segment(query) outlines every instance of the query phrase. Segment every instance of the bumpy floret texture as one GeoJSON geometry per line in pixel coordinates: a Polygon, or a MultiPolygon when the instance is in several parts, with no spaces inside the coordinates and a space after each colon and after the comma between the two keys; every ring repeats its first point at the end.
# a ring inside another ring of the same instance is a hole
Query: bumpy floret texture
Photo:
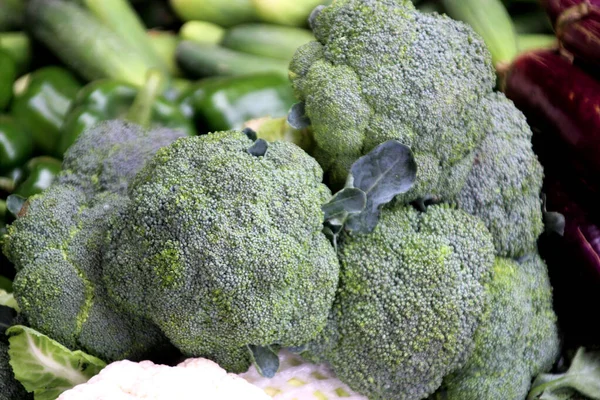
{"type": "Polygon", "coordinates": [[[129,183],[149,158],[160,148],[169,144],[178,138],[184,136],[180,131],[161,128],[150,130],[144,130],[137,125],[119,120],[113,120],[104,122],[93,127],[76,141],[69,149],[64,158],[62,168],[66,172],[59,177],[59,182],[71,184],[83,191],[88,197],[103,191],[125,194],[129,183]]]}
{"type": "Polygon", "coordinates": [[[536,253],[519,262],[503,258],[496,258],[493,281],[487,285],[487,292],[490,299],[482,323],[475,336],[475,350],[465,367],[445,379],[441,398],[452,400],[521,400],[526,398],[532,379],[540,373],[547,372],[551,367],[559,352],[559,341],[555,315],[552,308],[552,292],[545,263],[536,253]]]}
{"type": "Polygon", "coordinates": [[[487,128],[487,135],[481,145],[475,152],[475,161],[464,186],[457,196],[456,201],[460,208],[482,219],[492,234],[498,255],[514,259],[536,250],[536,240],[543,230],[542,211],[540,196],[543,177],[543,169],[532,149],[531,139],[532,133],[523,114],[515,108],[513,103],[500,93],[487,95],[482,104],[482,108],[491,118],[487,128]]]}
{"type": "Polygon", "coordinates": [[[346,236],[340,245],[339,255],[341,263],[340,284],[327,326],[318,340],[310,344],[307,356],[313,361],[328,361],[336,375],[353,389],[372,399],[421,399],[432,393],[440,386],[443,377],[464,364],[473,347],[473,335],[483,314],[485,302],[484,285],[490,280],[494,259],[494,250],[491,236],[481,222],[463,211],[440,205],[429,207],[426,213],[421,213],[410,207],[399,205],[383,211],[378,225],[372,234],[346,236]]]}
{"type": "Polygon", "coordinates": [[[0,400],[28,400],[33,399],[33,395],[28,393],[21,384],[14,377],[13,370],[9,363],[8,344],[7,344],[0,340],[0,400]]]}
{"type": "Polygon", "coordinates": [[[59,180],[46,191],[29,199],[25,213],[10,226],[3,250],[8,258],[14,263],[17,273],[14,282],[15,298],[31,327],[53,338],[69,348],[80,349],[108,361],[126,357],[134,359],[140,358],[166,341],[160,330],[149,322],[120,311],[108,296],[102,282],[101,265],[104,239],[111,219],[128,199],[119,192],[125,191],[127,182],[135,171],[123,168],[121,176],[117,167],[113,168],[116,159],[125,162],[125,155],[138,169],[149,156],[149,149],[155,139],[159,142],[165,138],[162,131],[146,131],[123,122],[111,122],[85,132],[65,157],[68,168],[61,173],[59,180]],[[139,153],[133,152],[134,136],[138,138],[139,153]],[[92,187],[92,182],[101,182],[102,186],[92,187]],[[105,135],[113,139],[111,143],[105,135]]]}
{"type": "Polygon", "coordinates": [[[473,151],[484,137],[483,123],[487,117],[479,106],[481,98],[492,91],[495,79],[490,56],[483,42],[467,25],[439,15],[422,14],[407,0],[337,0],[331,5],[313,13],[312,28],[317,40],[301,47],[296,53],[290,65],[290,77],[297,96],[305,105],[306,112],[311,121],[318,150],[314,153],[328,173],[333,184],[343,183],[351,162],[388,139],[397,139],[413,149],[419,167],[416,185],[405,197],[410,200],[423,196],[446,196],[457,193],[470,169],[473,151]]]}
{"type": "Polygon", "coordinates": [[[247,370],[249,363],[247,345],[267,345],[275,343],[288,346],[299,345],[313,338],[324,325],[333,300],[340,266],[332,245],[322,232],[323,213],[320,206],[331,197],[329,189],[321,183],[322,171],[317,162],[292,143],[271,143],[264,156],[251,155],[248,150],[254,143],[241,132],[231,131],[181,139],[162,149],[137,176],[130,190],[130,202],[112,233],[104,264],[105,284],[113,298],[129,311],[151,319],[184,354],[211,358],[229,371],[240,372],[247,370]]]}

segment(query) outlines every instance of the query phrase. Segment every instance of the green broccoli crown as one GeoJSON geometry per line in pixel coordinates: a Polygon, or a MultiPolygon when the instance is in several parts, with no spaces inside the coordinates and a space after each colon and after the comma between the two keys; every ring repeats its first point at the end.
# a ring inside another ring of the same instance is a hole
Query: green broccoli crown
{"type": "Polygon", "coordinates": [[[149,318],[160,327],[173,344],[188,355],[210,357],[230,371],[244,371],[249,365],[247,345],[299,345],[313,339],[325,324],[338,280],[339,266],[333,246],[322,232],[323,214],[321,207],[332,195],[321,182],[323,173],[317,162],[292,143],[271,143],[263,156],[251,155],[248,150],[254,143],[242,132],[230,131],[179,140],[160,150],[135,179],[129,192],[130,202],[113,228],[104,263],[104,278],[110,295],[127,310],[149,318]]]}
{"type": "Polygon", "coordinates": [[[20,382],[15,379],[12,368],[9,363],[8,345],[0,340],[0,400],[28,400],[33,399],[33,394],[27,393],[27,392],[20,382]]]}
{"type": "Polygon", "coordinates": [[[494,277],[487,287],[487,293],[490,298],[483,320],[475,335],[475,350],[464,368],[446,378],[443,387],[444,395],[439,397],[449,400],[522,400],[526,398],[533,377],[550,369],[559,352],[559,341],[555,315],[552,308],[552,290],[548,278],[546,265],[539,255],[535,254],[520,262],[497,257],[494,267],[494,277]]]}
{"type": "Polygon", "coordinates": [[[62,172],[58,181],[43,193],[32,197],[26,204],[26,212],[9,227],[3,250],[7,257],[14,263],[17,273],[14,282],[15,297],[30,326],[73,349],[80,349],[108,361],[125,358],[139,359],[166,340],[159,329],[146,320],[119,311],[107,294],[102,281],[101,265],[104,239],[112,216],[125,206],[127,199],[122,193],[126,191],[128,181],[135,172],[151,154],[151,149],[167,137],[163,131],[146,131],[121,122],[110,122],[84,132],[71,151],[67,152],[65,163],[68,168],[62,172]],[[119,170],[119,166],[127,164],[128,159],[132,160],[131,166],[119,170]]]}
{"type": "Polygon", "coordinates": [[[483,314],[485,302],[485,284],[490,281],[494,259],[494,250],[491,236],[481,222],[463,211],[443,205],[429,207],[426,213],[421,213],[410,207],[397,205],[383,211],[378,225],[372,234],[364,235],[347,235],[340,243],[339,255],[341,263],[340,282],[333,309],[330,314],[328,324],[317,341],[308,345],[308,357],[315,361],[328,361],[337,376],[355,390],[373,399],[421,399],[434,392],[440,385],[444,376],[462,366],[472,350],[474,333],[483,314]]]}
{"type": "Polygon", "coordinates": [[[542,211],[540,196],[543,177],[543,169],[532,149],[531,139],[532,133],[523,114],[502,93],[494,93],[487,96],[482,103],[483,111],[491,117],[486,138],[475,152],[475,161],[465,184],[455,200],[459,207],[481,219],[485,224],[493,236],[497,254],[504,257],[516,258],[536,250],[536,240],[543,230],[542,211]]]}
{"type": "Polygon", "coordinates": [[[129,183],[150,157],[160,148],[169,144],[179,137],[185,136],[181,131],[162,128],[150,130],[145,130],[138,125],[119,120],[112,120],[98,124],[79,137],[66,153],[63,162],[64,173],[59,177],[59,182],[73,185],[82,190],[89,196],[101,191],[109,191],[115,193],[125,194],[129,183]]]}
{"type": "Polygon", "coordinates": [[[336,183],[343,182],[350,162],[387,140],[395,139],[412,148],[419,166],[416,186],[405,196],[411,199],[427,195],[443,196],[458,192],[470,168],[470,153],[479,145],[485,133],[481,127],[486,118],[479,105],[481,98],[494,89],[495,77],[490,56],[482,40],[466,25],[444,16],[419,13],[408,0],[337,0],[329,6],[316,10],[311,18],[313,31],[317,40],[301,47],[296,53],[290,65],[290,77],[297,96],[305,105],[306,114],[310,118],[319,152],[318,158],[336,183]]]}

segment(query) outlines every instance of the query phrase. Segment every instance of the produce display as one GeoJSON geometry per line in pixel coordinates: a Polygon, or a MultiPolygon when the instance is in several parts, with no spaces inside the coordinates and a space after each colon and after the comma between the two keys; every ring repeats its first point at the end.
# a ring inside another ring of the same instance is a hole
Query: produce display
{"type": "Polygon", "coordinates": [[[595,210],[600,194],[600,0],[0,0],[0,400],[184,399],[375,400],[600,400],[600,332],[592,310],[600,300],[600,214],[595,210]]]}

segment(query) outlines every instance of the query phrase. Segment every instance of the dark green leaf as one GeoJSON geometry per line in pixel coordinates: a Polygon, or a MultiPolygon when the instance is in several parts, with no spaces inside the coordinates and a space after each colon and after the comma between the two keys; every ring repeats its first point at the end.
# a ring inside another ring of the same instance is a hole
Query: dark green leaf
{"type": "Polygon", "coordinates": [[[378,146],[366,155],[358,159],[352,166],[350,172],[353,178],[353,186],[365,192],[367,196],[367,203],[364,211],[358,214],[349,217],[346,226],[350,230],[362,233],[371,232],[377,224],[380,212],[380,207],[393,199],[396,195],[407,192],[414,184],[416,177],[417,167],[414,157],[410,148],[395,140],[390,140],[378,146]]]}
{"type": "Polygon", "coordinates": [[[268,148],[268,143],[263,139],[259,139],[255,141],[255,143],[247,150],[249,154],[250,154],[257,157],[263,156],[265,155],[268,148]]]}
{"type": "Polygon", "coordinates": [[[324,217],[325,221],[340,219],[344,219],[348,214],[357,213],[363,211],[366,205],[366,195],[362,190],[355,188],[345,188],[335,194],[330,201],[321,207],[324,213],[324,217]]]}
{"type": "Polygon", "coordinates": [[[21,210],[27,199],[21,196],[13,194],[14,195],[9,195],[6,200],[6,206],[8,211],[16,217],[17,217],[21,210]]]}
{"type": "Polygon", "coordinates": [[[279,369],[279,358],[277,354],[268,346],[265,347],[261,346],[248,345],[253,363],[260,375],[268,378],[272,378],[279,369]]]}
{"type": "Polygon", "coordinates": [[[311,125],[310,119],[306,116],[305,111],[305,106],[304,102],[300,102],[293,105],[290,110],[287,119],[288,123],[292,128],[297,129],[305,129],[311,125]]]}
{"type": "Polygon", "coordinates": [[[543,220],[546,233],[556,233],[562,236],[564,235],[565,225],[565,217],[561,213],[555,212],[543,212],[543,220]]]}
{"type": "Polygon", "coordinates": [[[242,133],[246,135],[250,140],[255,141],[256,141],[258,137],[256,132],[252,129],[250,128],[246,128],[242,130],[242,133]]]}

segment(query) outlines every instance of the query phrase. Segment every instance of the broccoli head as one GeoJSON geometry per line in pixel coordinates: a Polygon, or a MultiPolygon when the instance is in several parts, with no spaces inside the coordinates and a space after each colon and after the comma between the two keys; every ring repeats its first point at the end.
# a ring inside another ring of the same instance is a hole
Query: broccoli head
{"type": "Polygon", "coordinates": [[[101,265],[104,239],[112,216],[125,206],[127,181],[135,172],[132,166],[140,167],[158,145],[182,135],[157,131],[145,131],[134,125],[113,121],[84,132],[80,138],[66,154],[64,164],[68,168],[62,171],[57,182],[44,192],[29,199],[20,217],[9,227],[3,250],[6,255],[14,264],[17,271],[14,282],[14,296],[31,327],[74,349],[80,349],[108,361],[124,358],[138,359],[166,341],[160,330],[150,322],[119,311],[108,295],[102,283],[101,265]]]}
{"type": "Polygon", "coordinates": [[[229,131],[182,139],[160,150],[134,180],[129,193],[130,203],[115,220],[104,262],[104,279],[110,295],[126,310],[152,320],[184,354],[211,358],[230,371],[244,372],[250,364],[248,345],[264,346],[274,344],[293,347],[311,340],[324,327],[338,281],[339,265],[333,246],[322,232],[323,214],[321,207],[332,195],[322,182],[322,170],[317,162],[292,143],[270,143],[264,155],[253,155],[249,150],[254,144],[243,132],[229,131]]]}
{"type": "Polygon", "coordinates": [[[536,240],[543,230],[542,209],[540,195],[543,177],[543,169],[532,149],[531,139],[532,133],[523,114],[501,92],[487,95],[482,104],[483,109],[490,117],[490,122],[487,126],[487,136],[475,153],[475,161],[465,184],[455,200],[459,207],[481,219],[485,224],[493,236],[497,254],[504,257],[516,258],[536,250],[536,240]]]}
{"type": "Polygon", "coordinates": [[[315,9],[311,17],[311,24],[316,40],[298,49],[290,65],[290,76],[296,95],[305,105],[305,111],[311,122],[317,147],[315,156],[329,174],[329,179],[334,186],[343,183],[352,162],[386,140],[395,139],[412,148],[419,168],[415,187],[404,196],[409,200],[430,195],[444,197],[457,193],[470,169],[473,151],[484,137],[483,123],[487,117],[479,105],[482,97],[491,92],[496,82],[490,56],[483,41],[467,25],[444,16],[419,13],[409,0],[336,0],[329,6],[315,9]]]}
{"type": "Polygon", "coordinates": [[[317,340],[309,344],[304,356],[313,361],[329,363],[336,375],[353,389],[373,399],[421,399],[434,392],[440,385],[444,376],[462,366],[473,348],[473,336],[483,314],[485,303],[484,288],[490,280],[494,259],[494,249],[491,236],[483,224],[476,218],[460,210],[444,205],[430,206],[424,214],[411,207],[396,205],[382,211],[379,223],[371,235],[350,234],[342,238],[339,249],[341,267],[339,288],[327,325],[317,340]]]}
{"type": "Polygon", "coordinates": [[[536,253],[519,262],[504,258],[497,258],[494,267],[494,278],[487,286],[486,291],[490,299],[481,324],[475,335],[475,350],[465,366],[460,370],[446,378],[442,389],[438,397],[449,400],[522,400],[526,398],[533,377],[550,369],[558,356],[559,342],[555,315],[552,308],[552,292],[545,263],[536,253]]]}
{"type": "Polygon", "coordinates": [[[138,125],[118,120],[104,122],[93,127],[91,131],[80,137],[69,149],[64,158],[62,168],[66,172],[59,176],[59,182],[73,185],[84,192],[88,197],[103,191],[121,194],[125,194],[129,183],[149,158],[160,148],[169,144],[178,138],[184,136],[180,131],[161,128],[150,130],[141,129],[138,125]]]}
{"type": "Polygon", "coordinates": [[[33,394],[28,393],[20,382],[15,379],[12,368],[9,363],[8,344],[0,340],[0,400],[28,400],[33,399],[33,394]]]}

